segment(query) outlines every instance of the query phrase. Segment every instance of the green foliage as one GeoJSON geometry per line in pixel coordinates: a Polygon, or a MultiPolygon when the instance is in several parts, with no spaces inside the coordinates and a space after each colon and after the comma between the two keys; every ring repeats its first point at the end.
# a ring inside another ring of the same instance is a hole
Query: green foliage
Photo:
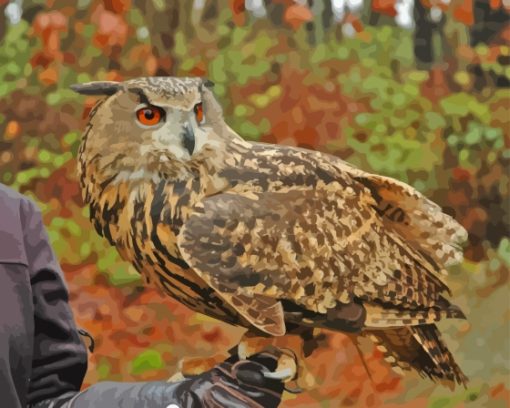
{"type": "Polygon", "coordinates": [[[480,388],[468,388],[468,389],[453,396],[434,397],[429,401],[428,408],[454,408],[458,407],[463,403],[471,403],[478,400],[480,392],[480,388]]]}
{"type": "Polygon", "coordinates": [[[497,252],[498,256],[502,259],[505,264],[507,268],[510,268],[510,238],[506,238],[502,239],[497,250],[497,252]]]}
{"type": "Polygon", "coordinates": [[[459,164],[461,167],[468,168],[475,170],[481,167],[483,163],[492,164],[509,150],[505,148],[503,132],[501,128],[495,128],[487,126],[475,121],[469,121],[466,129],[463,134],[455,133],[450,134],[447,139],[449,147],[459,157],[459,164]]]}
{"type": "Polygon", "coordinates": [[[132,374],[137,375],[150,370],[160,369],[164,367],[164,362],[160,353],[155,350],[149,349],[142,352],[137,356],[136,356],[132,362],[132,374]]]}
{"type": "Polygon", "coordinates": [[[101,358],[99,362],[97,363],[96,368],[98,376],[100,380],[104,380],[108,379],[111,374],[111,365],[109,362],[106,358],[101,358]]]}
{"type": "Polygon", "coordinates": [[[120,261],[116,249],[112,247],[108,247],[105,251],[103,248],[103,256],[98,260],[97,265],[99,271],[105,275],[110,283],[115,286],[121,286],[141,283],[141,275],[135,270],[133,266],[125,262],[120,261]]]}
{"type": "Polygon", "coordinates": [[[27,35],[29,27],[27,23],[23,21],[17,25],[12,27],[8,30],[0,48],[0,99],[23,84],[23,78],[31,73],[31,68],[28,62],[31,56],[33,51],[29,46],[29,42],[27,35]]]}
{"type": "Polygon", "coordinates": [[[359,113],[355,118],[355,123],[349,131],[348,145],[361,154],[374,171],[390,175],[409,182],[407,175],[411,171],[424,170],[433,177],[433,170],[442,163],[443,144],[437,142],[437,131],[445,125],[446,120],[440,112],[434,111],[429,100],[420,95],[420,82],[416,81],[403,82],[396,79],[389,66],[373,65],[368,76],[356,65],[350,71],[339,76],[339,82],[346,85],[344,89],[347,94],[357,99],[370,99],[370,112],[359,113]],[[369,135],[366,139],[358,140],[354,135],[360,133],[369,135]]]}
{"type": "Polygon", "coordinates": [[[265,33],[261,33],[257,36],[247,40],[250,29],[243,27],[236,27],[230,31],[223,37],[225,40],[225,47],[221,49],[209,65],[209,78],[214,82],[220,85],[220,92],[215,87],[215,91],[221,96],[224,94],[222,85],[226,84],[231,78],[235,78],[236,82],[244,86],[250,79],[260,77],[267,73],[271,66],[271,57],[268,56],[269,49],[275,45],[274,40],[265,33]]]}
{"type": "MultiPolygon", "coordinates": [[[[480,61],[480,67],[484,74],[490,76],[497,76],[505,78],[510,81],[510,66],[506,63],[502,62],[504,58],[494,58],[493,54],[491,50],[487,44],[481,43],[475,47],[474,51],[477,57],[480,61]]],[[[500,47],[501,57],[506,57],[510,56],[510,48],[507,44],[500,47]]]]}
{"type": "Polygon", "coordinates": [[[464,117],[471,114],[483,123],[488,123],[490,119],[490,112],[488,106],[478,101],[475,96],[464,93],[457,93],[459,94],[454,94],[443,99],[440,103],[441,107],[446,115],[453,117],[464,117]]]}

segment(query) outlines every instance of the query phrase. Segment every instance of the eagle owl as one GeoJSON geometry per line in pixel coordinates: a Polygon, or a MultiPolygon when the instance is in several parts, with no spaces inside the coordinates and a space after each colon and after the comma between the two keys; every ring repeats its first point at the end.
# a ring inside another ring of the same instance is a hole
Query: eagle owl
{"type": "Polygon", "coordinates": [[[91,220],[98,233],[104,237],[151,283],[193,310],[248,329],[248,333],[275,338],[309,328],[322,328],[371,337],[395,369],[418,371],[421,375],[450,384],[465,384],[466,378],[442,340],[435,322],[443,318],[464,318],[463,313],[442,295],[449,290],[444,281],[446,267],[462,260],[459,244],[466,238],[466,231],[439,207],[408,185],[393,179],[364,172],[328,154],[298,148],[245,141],[224,122],[221,108],[211,92],[212,82],[198,78],[152,77],[135,79],[124,82],[96,82],[74,85],[73,89],[81,94],[106,96],[91,111],[79,152],[79,173],[84,199],[90,207],[91,220]]]}

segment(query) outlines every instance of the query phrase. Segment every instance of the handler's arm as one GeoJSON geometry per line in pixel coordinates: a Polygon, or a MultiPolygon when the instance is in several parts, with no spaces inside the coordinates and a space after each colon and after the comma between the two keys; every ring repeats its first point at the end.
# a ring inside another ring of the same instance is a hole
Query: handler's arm
{"type": "Polygon", "coordinates": [[[32,369],[32,373],[29,384],[28,399],[29,404],[45,399],[68,393],[76,393],[80,389],[87,367],[87,351],[79,336],[68,301],[68,293],[62,272],[50,245],[48,236],[44,227],[39,209],[30,200],[24,200],[21,204],[20,214],[23,227],[24,242],[29,271],[32,294],[34,317],[34,335],[32,369]]]}
{"type": "Polygon", "coordinates": [[[34,407],[53,407],[85,408],[96,407],[151,408],[172,406],[183,407],[276,407],[279,403],[283,386],[279,383],[265,383],[261,371],[274,368],[275,364],[270,358],[260,359],[256,362],[226,362],[215,369],[201,376],[171,384],[163,382],[128,383],[106,382],[94,384],[83,392],[79,392],[87,366],[87,353],[78,333],[68,301],[68,293],[62,272],[51,247],[39,211],[33,203],[27,200],[22,216],[24,220],[24,238],[29,267],[34,306],[35,331],[32,375],[30,379],[28,401],[34,407]],[[256,380],[251,384],[240,382],[234,374],[243,371],[256,380]]]}

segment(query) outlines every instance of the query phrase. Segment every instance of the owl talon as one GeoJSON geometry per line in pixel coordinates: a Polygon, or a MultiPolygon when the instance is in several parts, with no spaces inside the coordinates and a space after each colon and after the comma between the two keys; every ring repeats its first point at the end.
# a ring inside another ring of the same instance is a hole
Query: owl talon
{"type": "Polygon", "coordinates": [[[186,378],[183,374],[183,373],[179,371],[174,374],[169,378],[168,378],[167,382],[171,383],[178,382],[185,380],[186,378]]]}
{"type": "Polygon", "coordinates": [[[276,380],[280,381],[285,384],[284,389],[287,392],[293,394],[298,394],[304,391],[298,384],[297,386],[296,372],[289,368],[284,368],[286,369],[279,370],[272,372],[268,371],[262,373],[265,378],[271,380],[276,380]],[[296,384],[293,388],[288,383],[294,382],[296,384]]]}
{"type": "Polygon", "coordinates": [[[273,371],[267,371],[263,373],[264,378],[271,380],[277,380],[282,382],[288,392],[295,394],[314,388],[317,383],[316,379],[309,368],[303,352],[303,339],[298,335],[289,335],[282,337],[273,338],[263,337],[258,337],[251,334],[246,334],[237,347],[237,352],[240,359],[246,359],[256,354],[262,354],[266,353],[272,356],[276,361],[276,366],[273,371]]]}
{"type": "Polygon", "coordinates": [[[294,394],[299,394],[305,391],[303,390],[305,389],[301,388],[296,382],[296,386],[293,388],[291,388],[287,383],[284,387],[284,390],[289,393],[294,394]]]}
{"type": "Polygon", "coordinates": [[[294,378],[295,374],[290,368],[288,368],[281,370],[272,372],[268,371],[269,372],[264,372],[263,375],[266,379],[271,379],[278,380],[284,382],[290,381],[294,378]]]}
{"type": "Polygon", "coordinates": [[[200,358],[202,357],[194,358],[185,358],[180,360],[178,364],[179,372],[183,377],[191,377],[202,374],[212,369],[225,360],[229,356],[223,353],[219,353],[210,357],[200,358]]]}

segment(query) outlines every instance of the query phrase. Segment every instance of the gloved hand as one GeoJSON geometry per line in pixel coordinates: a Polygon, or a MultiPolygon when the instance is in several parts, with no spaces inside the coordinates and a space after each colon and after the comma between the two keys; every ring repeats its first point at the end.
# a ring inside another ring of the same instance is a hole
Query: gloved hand
{"type": "Polygon", "coordinates": [[[284,385],[278,380],[266,379],[262,373],[269,371],[275,371],[277,362],[274,356],[267,354],[258,354],[247,360],[239,361],[237,355],[233,356],[213,369],[203,374],[174,383],[158,382],[134,383],[119,383],[107,382],[95,384],[79,394],[62,396],[58,398],[42,401],[29,408],[107,408],[121,407],[126,408],[260,408],[270,408],[277,407],[280,403],[284,385]]]}
{"type": "Polygon", "coordinates": [[[275,371],[277,363],[274,356],[267,354],[258,354],[247,360],[238,360],[237,356],[233,356],[215,368],[205,373],[182,382],[175,394],[178,401],[176,405],[180,408],[196,407],[219,408],[268,408],[277,407],[281,400],[281,396],[284,386],[279,380],[265,379],[263,372],[275,371]]]}

